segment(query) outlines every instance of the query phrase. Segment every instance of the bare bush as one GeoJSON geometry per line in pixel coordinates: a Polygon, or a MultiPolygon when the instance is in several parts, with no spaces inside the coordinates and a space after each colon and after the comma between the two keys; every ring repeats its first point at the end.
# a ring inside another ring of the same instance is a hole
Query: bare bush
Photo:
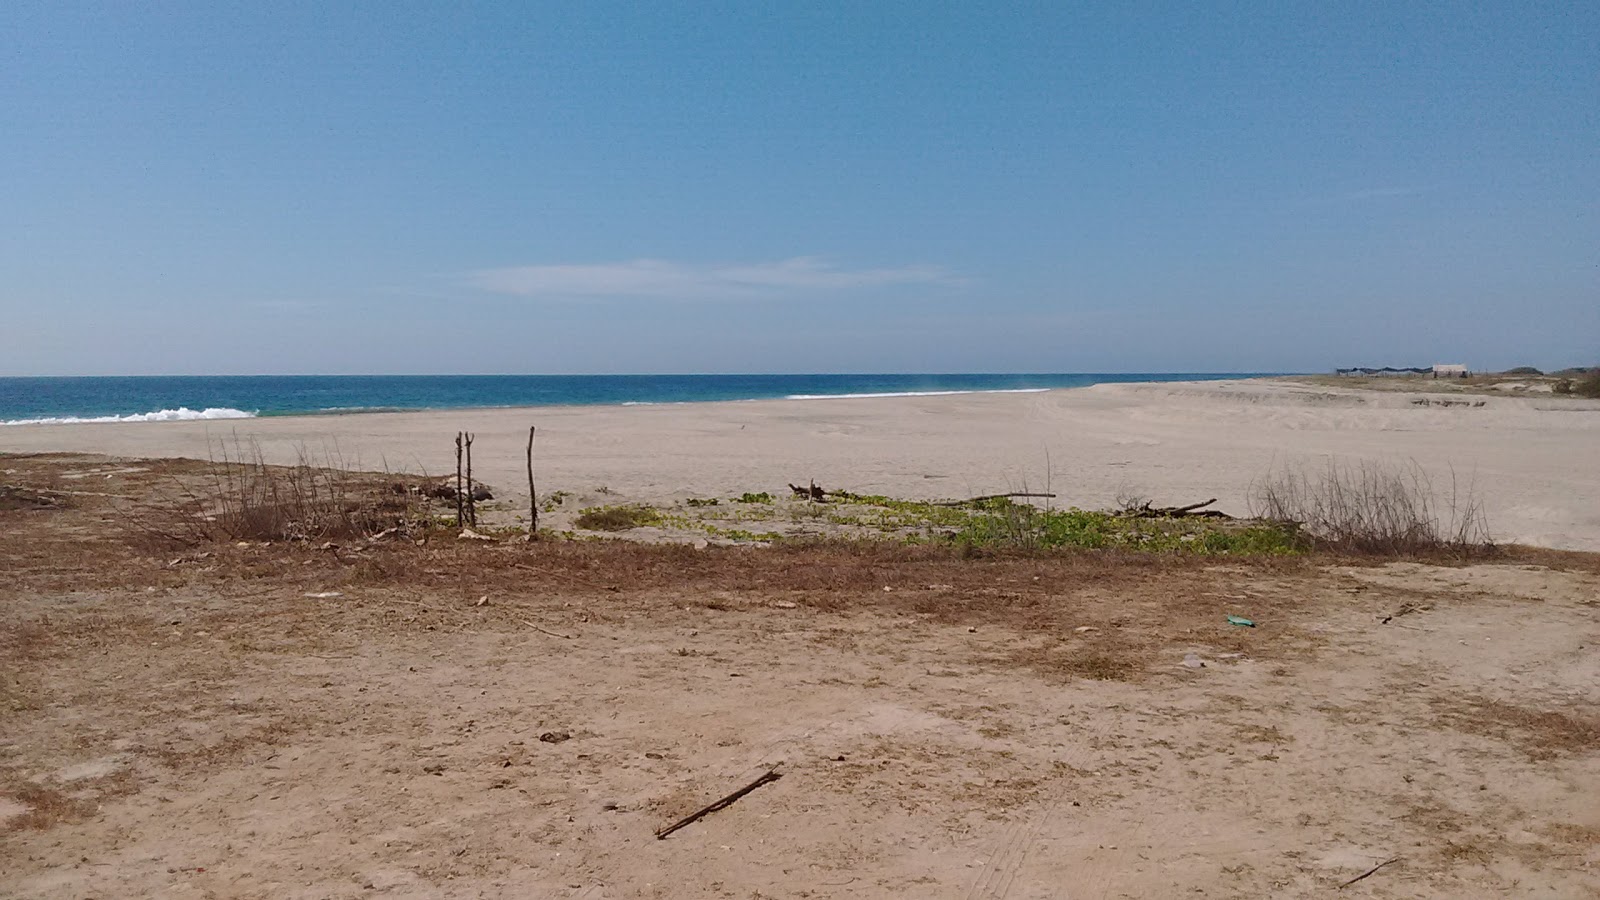
{"type": "Polygon", "coordinates": [[[213,540],[298,541],[344,540],[367,537],[389,529],[404,528],[419,519],[421,500],[408,490],[385,489],[388,482],[376,475],[351,470],[337,450],[325,451],[319,459],[302,446],[294,466],[269,466],[258,443],[235,440],[231,444],[219,443],[213,450],[211,464],[200,483],[183,485],[178,506],[146,509],[131,517],[131,526],[145,535],[187,545],[213,540]]]}
{"type": "Polygon", "coordinates": [[[1298,524],[1317,541],[1330,548],[1361,553],[1396,556],[1481,552],[1492,547],[1482,504],[1469,486],[1462,492],[1452,471],[1449,494],[1440,496],[1429,477],[1413,462],[1408,466],[1394,467],[1372,462],[1346,464],[1331,460],[1325,470],[1317,472],[1287,467],[1254,484],[1250,495],[1251,516],[1266,520],[1298,524]]]}

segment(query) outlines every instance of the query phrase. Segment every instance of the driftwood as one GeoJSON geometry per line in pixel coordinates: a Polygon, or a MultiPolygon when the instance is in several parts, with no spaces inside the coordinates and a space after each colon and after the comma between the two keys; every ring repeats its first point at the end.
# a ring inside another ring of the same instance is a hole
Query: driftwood
{"type": "Polygon", "coordinates": [[[826,501],[829,492],[817,485],[815,481],[811,481],[808,487],[803,487],[792,484],[788,485],[795,496],[804,499],[821,502],[826,501]]]}
{"type": "Polygon", "coordinates": [[[527,449],[527,473],[530,496],[530,521],[527,539],[530,543],[537,540],[538,524],[538,508],[534,477],[533,460],[534,444],[536,427],[530,425],[527,449]]]}
{"type": "Polygon", "coordinates": [[[1058,495],[1048,492],[1011,492],[999,494],[978,496],[962,500],[944,501],[933,504],[937,506],[956,507],[975,504],[986,501],[1016,498],[1045,498],[1054,499],[1058,495]]]}
{"type": "Polygon", "coordinates": [[[456,472],[456,487],[455,491],[456,509],[456,525],[459,529],[465,524],[464,515],[463,466],[463,432],[458,431],[455,442],[457,467],[456,472]]]}
{"type": "Polygon", "coordinates": [[[656,838],[661,839],[713,812],[719,811],[758,788],[781,777],[781,774],[774,769],[764,773],[753,781],[736,791],[657,831],[656,838]]]}
{"type": "Polygon", "coordinates": [[[474,435],[466,432],[465,437],[466,486],[467,517],[471,526],[476,527],[477,523],[476,516],[475,494],[472,471],[472,446],[474,435]]]}
{"type": "Polygon", "coordinates": [[[1339,885],[1340,889],[1347,887],[1360,881],[1374,874],[1383,868],[1396,862],[1400,861],[1401,857],[1394,857],[1383,861],[1362,873],[1349,880],[1344,882],[1339,885]]]}
{"type": "Polygon", "coordinates": [[[1216,497],[1202,502],[1176,507],[1153,507],[1148,500],[1141,505],[1121,510],[1120,515],[1133,518],[1177,518],[1190,517],[1213,518],[1232,518],[1221,511],[1202,509],[1217,502],[1216,497]]]}

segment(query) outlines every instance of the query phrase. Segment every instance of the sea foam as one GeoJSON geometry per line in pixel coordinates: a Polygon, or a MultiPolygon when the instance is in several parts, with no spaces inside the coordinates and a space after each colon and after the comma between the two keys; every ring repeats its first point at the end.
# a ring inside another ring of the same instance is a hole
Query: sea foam
{"type": "Polygon", "coordinates": [[[138,414],[83,417],[49,417],[11,420],[0,422],[0,425],[79,424],[98,423],[149,422],[252,418],[256,413],[230,408],[207,408],[200,410],[193,410],[186,407],[175,409],[164,409],[138,414]]]}

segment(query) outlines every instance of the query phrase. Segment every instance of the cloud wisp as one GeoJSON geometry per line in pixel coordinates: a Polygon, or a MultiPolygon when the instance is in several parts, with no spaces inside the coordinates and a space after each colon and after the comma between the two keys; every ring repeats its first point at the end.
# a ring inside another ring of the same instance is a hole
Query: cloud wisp
{"type": "Polygon", "coordinates": [[[810,256],[770,262],[744,264],[698,265],[646,258],[616,263],[524,266],[482,270],[469,274],[469,282],[484,291],[528,297],[573,298],[631,297],[698,299],[761,296],[771,294],[828,291],[896,285],[956,283],[957,279],[941,267],[923,266],[859,269],[844,269],[810,256]]]}

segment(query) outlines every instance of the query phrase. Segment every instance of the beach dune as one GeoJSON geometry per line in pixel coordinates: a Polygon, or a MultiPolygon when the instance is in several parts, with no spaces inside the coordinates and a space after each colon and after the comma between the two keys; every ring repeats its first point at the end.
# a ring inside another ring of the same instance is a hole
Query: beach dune
{"type": "Polygon", "coordinates": [[[1438,395],[1317,387],[1288,382],[1244,381],[1114,384],[1036,393],[750,401],[649,406],[483,409],[181,422],[16,426],[0,428],[0,452],[74,451],[129,457],[215,457],[221,442],[257,443],[271,462],[293,463],[304,448],[317,458],[331,451],[351,466],[440,475],[454,471],[454,434],[473,431],[475,473],[507,497],[526,496],[523,452],[529,425],[537,425],[539,490],[587,492],[603,487],[621,500],[660,502],[678,498],[781,490],[790,482],[914,498],[955,498],[1017,490],[1052,490],[1063,506],[1107,507],[1123,496],[1138,495],[1167,505],[1218,498],[1221,510],[1245,515],[1252,484],[1283,467],[1325,468],[1329,460],[1416,465],[1446,497],[1452,489],[1482,500],[1494,539],[1563,549],[1600,550],[1600,471],[1593,463],[1600,444],[1600,403],[1552,398],[1468,397],[1442,403],[1438,395]]]}

